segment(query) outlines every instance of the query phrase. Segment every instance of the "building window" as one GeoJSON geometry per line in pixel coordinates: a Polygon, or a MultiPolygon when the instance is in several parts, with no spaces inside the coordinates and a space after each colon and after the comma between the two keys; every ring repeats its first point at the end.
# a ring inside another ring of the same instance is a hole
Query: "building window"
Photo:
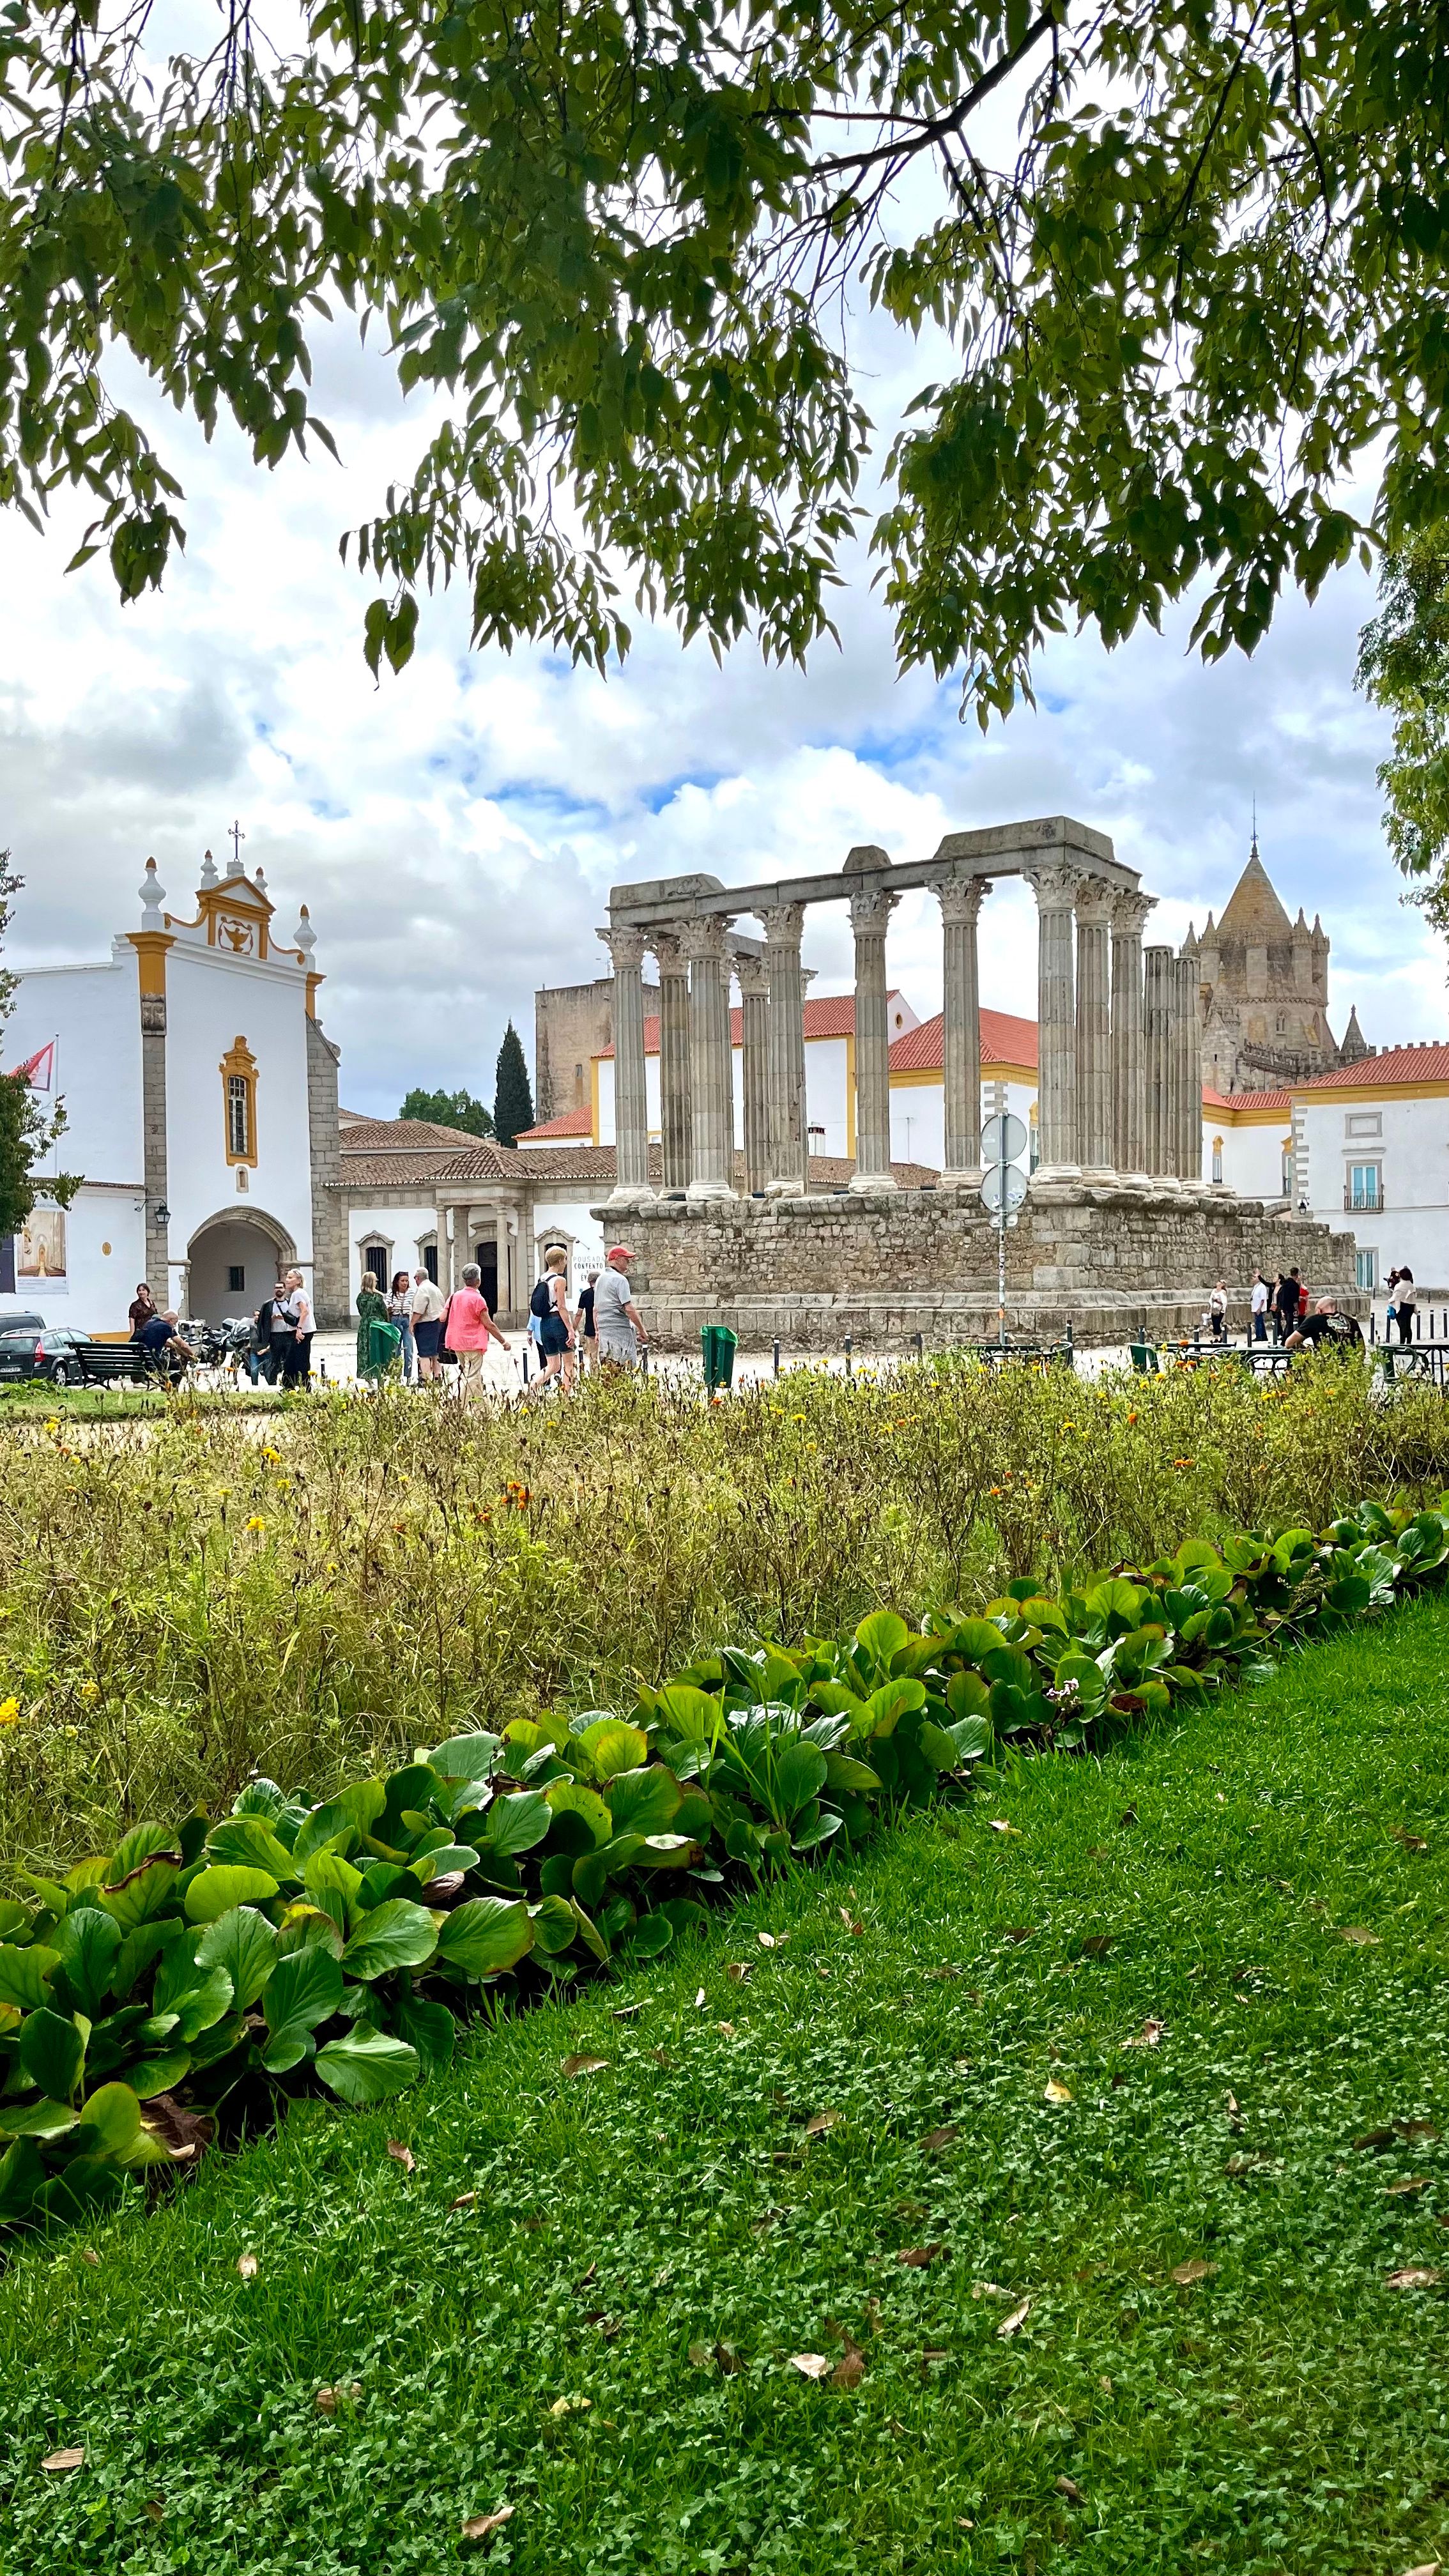
{"type": "Polygon", "coordinates": [[[1345,1134],[1348,1139],[1361,1138],[1382,1138],[1382,1113],[1350,1113],[1345,1120],[1345,1134]]]}
{"type": "Polygon", "coordinates": [[[1350,1166],[1348,1188],[1345,1195],[1345,1206],[1354,1211],[1377,1210],[1383,1206],[1382,1175],[1379,1163],[1356,1163],[1350,1166]]]}
{"type": "Polygon", "coordinates": [[[1358,1249],[1356,1253],[1356,1286],[1360,1291],[1371,1292],[1378,1288],[1378,1257],[1376,1249],[1358,1249]]]}
{"type": "Polygon", "coordinates": [[[239,1294],[244,1292],[246,1283],[244,1265],[234,1264],[228,1267],[228,1293],[239,1294]]]}
{"type": "Polygon", "coordinates": [[[257,1166],[256,1063],[243,1036],[238,1036],[220,1066],[223,1085],[225,1147],[229,1166],[257,1166]]]}
{"type": "Polygon", "coordinates": [[[361,1245],[359,1254],[361,1274],[373,1274],[380,1288],[385,1289],[390,1285],[389,1263],[390,1259],[390,1248],[385,1244],[372,1241],[361,1245]]]}
{"type": "Polygon", "coordinates": [[[1219,1136],[1212,1139],[1211,1156],[1211,1178],[1214,1185],[1221,1185],[1223,1181],[1223,1139],[1219,1136]]]}
{"type": "Polygon", "coordinates": [[[437,1284],[439,1272],[437,1243],[433,1241],[421,1247],[420,1258],[428,1278],[433,1284],[437,1284]]]}

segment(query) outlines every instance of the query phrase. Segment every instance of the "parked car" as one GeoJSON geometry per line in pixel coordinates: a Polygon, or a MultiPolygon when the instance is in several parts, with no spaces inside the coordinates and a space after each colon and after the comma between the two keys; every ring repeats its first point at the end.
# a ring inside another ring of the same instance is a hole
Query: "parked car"
{"type": "Polygon", "coordinates": [[[143,1374],[144,1358],[133,1342],[99,1342],[70,1328],[33,1326],[20,1330],[6,1327],[0,1318],[0,1382],[43,1380],[61,1386],[114,1381],[143,1374]]]}
{"type": "Polygon", "coordinates": [[[43,1333],[47,1328],[44,1318],[37,1314],[21,1311],[11,1313],[0,1313],[0,1337],[20,1332],[43,1333]]]}

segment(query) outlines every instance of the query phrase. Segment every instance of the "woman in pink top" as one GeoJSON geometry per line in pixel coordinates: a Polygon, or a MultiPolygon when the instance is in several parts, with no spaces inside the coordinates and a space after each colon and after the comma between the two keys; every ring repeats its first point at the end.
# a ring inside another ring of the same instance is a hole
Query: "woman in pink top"
{"type": "Polygon", "coordinates": [[[459,1401],[469,1403],[481,1387],[484,1358],[492,1340],[505,1349],[511,1347],[494,1323],[480,1289],[481,1271],[475,1263],[463,1268],[461,1287],[453,1293],[444,1316],[444,1336],[448,1348],[457,1354],[459,1366],[459,1401]]]}

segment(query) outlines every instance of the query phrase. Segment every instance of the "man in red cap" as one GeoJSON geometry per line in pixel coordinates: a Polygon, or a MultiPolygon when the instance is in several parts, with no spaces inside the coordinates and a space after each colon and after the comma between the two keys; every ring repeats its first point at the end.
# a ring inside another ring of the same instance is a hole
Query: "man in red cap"
{"type": "Polygon", "coordinates": [[[628,1248],[619,1244],[608,1251],[605,1268],[596,1282],[594,1297],[594,1317],[599,1361],[610,1365],[632,1367],[639,1349],[647,1344],[648,1337],[630,1289],[627,1268],[634,1256],[628,1248]]]}

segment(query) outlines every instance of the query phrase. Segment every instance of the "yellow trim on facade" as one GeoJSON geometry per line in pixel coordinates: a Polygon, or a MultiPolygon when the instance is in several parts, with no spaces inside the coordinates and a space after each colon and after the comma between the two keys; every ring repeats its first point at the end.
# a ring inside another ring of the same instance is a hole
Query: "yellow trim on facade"
{"type": "Polygon", "coordinates": [[[1417,1082],[1387,1082],[1368,1085],[1360,1084],[1293,1090],[1294,1110],[1322,1104],[1367,1107],[1380,1100],[1434,1099],[1449,1097],[1449,1082],[1424,1080],[1417,1082]]]}
{"type": "MultiPolygon", "coordinates": [[[[325,979],[321,973],[309,970],[306,981],[306,1015],[314,1020],[317,1016],[316,997],[321,983],[325,979]]],[[[301,951],[295,953],[300,957],[301,951]]],[[[290,955],[295,952],[285,952],[290,955]]]]}
{"type": "MultiPolygon", "coordinates": [[[[1037,1080],[1036,1069],[982,1059],[979,1077],[983,1083],[1012,1082],[1025,1087],[1033,1086],[1037,1080]]],[[[890,1088],[943,1086],[943,1068],[913,1068],[890,1073],[890,1088]]]]}
{"type": "Polygon", "coordinates": [[[175,943],[165,932],[140,931],[126,934],[138,955],[138,989],[142,998],[164,998],[166,991],[166,954],[175,943]]]}

